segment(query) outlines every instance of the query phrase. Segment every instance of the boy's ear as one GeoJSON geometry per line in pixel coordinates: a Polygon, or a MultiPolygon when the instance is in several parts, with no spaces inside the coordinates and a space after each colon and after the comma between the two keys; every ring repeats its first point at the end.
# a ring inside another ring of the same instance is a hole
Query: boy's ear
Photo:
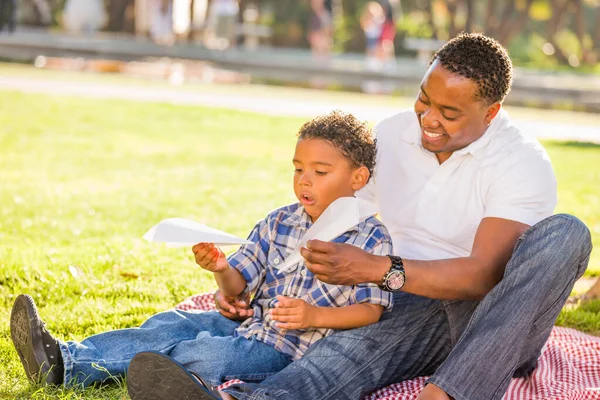
{"type": "Polygon", "coordinates": [[[370,175],[368,168],[364,166],[360,166],[359,168],[355,169],[353,173],[352,188],[353,190],[357,191],[364,187],[369,179],[370,175]]]}

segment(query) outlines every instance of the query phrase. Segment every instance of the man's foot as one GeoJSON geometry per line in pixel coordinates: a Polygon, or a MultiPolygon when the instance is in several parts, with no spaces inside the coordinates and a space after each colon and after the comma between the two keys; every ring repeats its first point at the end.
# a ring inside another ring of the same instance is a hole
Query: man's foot
{"type": "Polygon", "coordinates": [[[222,398],[218,392],[200,378],[190,372],[175,360],[159,352],[148,351],[136,354],[130,363],[127,374],[127,384],[128,392],[132,400],[186,400],[190,399],[201,400],[210,400],[222,398]]]}
{"type": "Polygon", "coordinates": [[[39,317],[33,298],[28,295],[19,295],[13,306],[10,319],[10,332],[13,343],[28,377],[32,382],[58,385],[63,382],[64,368],[58,341],[46,330],[44,322],[39,317]]]}

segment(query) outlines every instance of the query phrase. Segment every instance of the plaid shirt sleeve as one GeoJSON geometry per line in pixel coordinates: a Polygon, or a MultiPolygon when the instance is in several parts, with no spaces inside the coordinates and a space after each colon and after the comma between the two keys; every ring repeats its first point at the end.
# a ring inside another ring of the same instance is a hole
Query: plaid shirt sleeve
{"type": "Polygon", "coordinates": [[[269,238],[269,226],[266,218],[257,223],[249,235],[247,239],[256,244],[243,245],[235,252],[228,257],[229,265],[239,271],[243,276],[247,283],[247,291],[254,292],[263,280],[265,275],[270,241],[269,238]]]}
{"type": "MultiPolygon", "coordinates": [[[[393,297],[392,293],[383,290],[377,285],[372,283],[356,284],[349,302],[351,304],[367,303],[380,305],[384,307],[386,311],[391,311],[393,304],[393,297]]],[[[368,246],[364,249],[373,254],[380,255],[385,255],[392,254],[392,244],[391,239],[387,231],[383,228],[376,234],[372,235],[367,241],[367,245],[372,241],[376,239],[376,243],[373,247],[368,246]],[[377,239],[375,238],[381,236],[377,239]]]]}

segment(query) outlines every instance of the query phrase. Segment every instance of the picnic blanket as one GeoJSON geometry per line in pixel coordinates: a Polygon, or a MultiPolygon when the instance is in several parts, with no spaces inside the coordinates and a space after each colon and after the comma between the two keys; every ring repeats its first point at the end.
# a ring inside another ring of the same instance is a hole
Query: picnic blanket
{"type": "MultiPolygon", "coordinates": [[[[573,329],[560,327],[554,327],[548,341],[543,349],[536,369],[531,377],[527,379],[513,379],[503,400],[600,400],[600,338],[585,334],[573,329]]],[[[419,377],[412,380],[396,383],[378,390],[367,396],[364,400],[415,400],[428,377],[419,377]]],[[[201,294],[190,297],[179,304],[175,307],[184,310],[202,310],[207,311],[215,308],[211,294],[201,294]]],[[[237,381],[229,381],[220,387],[227,387],[237,381]]]]}

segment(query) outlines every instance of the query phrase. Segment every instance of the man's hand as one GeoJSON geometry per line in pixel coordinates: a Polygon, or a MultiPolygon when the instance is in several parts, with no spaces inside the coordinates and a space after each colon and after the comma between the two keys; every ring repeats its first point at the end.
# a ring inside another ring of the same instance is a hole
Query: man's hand
{"type": "Polygon", "coordinates": [[[196,263],[203,269],[213,272],[221,272],[227,270],[229,267],[225,254],[217,247],[212,243],[198,243],[191,248],[195,256],[196,263]]]}
{"type": "Polygon", "coordinates": [[[300,253],[306,260],[306,265],[309,270],[315,274],[318,279],[326,283],[349,286],[369,282],[374,282],[379,283],[389,268],[391,263],[387,257],[375,256],[355,246],[348,244],[325,242],[318,240],[310,240],[307,244],[307,248],[301,248],[300,253]]]}
{"type": "Polygon", "coordinates": [[[304,300],[282,296],[277,296],[278,301],[275,306],[270,312],[273,320],[277,321],[277,327],[288,330],[295,329],[311,328],[316,325],[316,319],[317,307],[310,305],[304,300]]]}
{"type": "Polygon", "coordinates": [[[248,293],[243,294],[235,298],[226,296],[218,289],[214,294],[214,300],[217,311],[227,318],[234,320],[244,320],[253,315],[253,309],[249,308],[250,294],[248,293]]]}

